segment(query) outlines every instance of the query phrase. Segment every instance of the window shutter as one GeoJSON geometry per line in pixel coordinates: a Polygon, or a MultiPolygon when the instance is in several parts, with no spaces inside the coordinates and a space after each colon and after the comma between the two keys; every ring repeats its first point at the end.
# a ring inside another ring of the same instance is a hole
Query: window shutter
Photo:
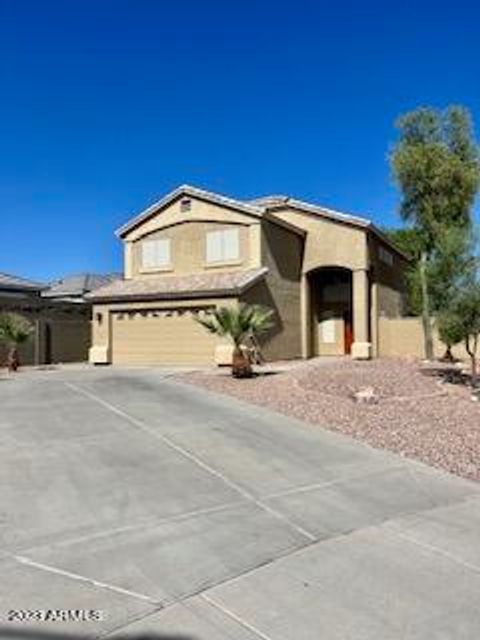
{"type": "Polygon", "coordinates": [[[161,239],[157,240],[142,241],[142,266],[145,268],[151,268],[167,266],[169,265],[171,260],[170,251],[170,239],[161,239]]]}
{"type": "Polygon", "coordinates": [[[156,266],[168,266],[170,263],[170,239],[161,239],[156,242],[156,266]]]}
{"type": "Polygon", "coordinates": [[[155,241],[142,241],[142,266],[145,268],[152,268],[155,264],[155,241]]]}
{"type": "Polygon", "coordinates": [[[239,259],[239,234],[238,229],[227,229],[217,231],[207,232],[206,239],[206,257],[207,263],[226,262],[239,259]]]}
{"type": "Polygon", "coordinates": [[[222,240],[220,231],[213,231],[207,233],[206,240],[206,259],[208,263],[218,262],[222,260],[222,240]]]}
{"type": "Polygon", "coordinates": [[[239,256],[239,238],[238,229],[231,229],[222,231],[223,247],[223,255],[222,257],[224,261],[238,260],[239,256]]]}

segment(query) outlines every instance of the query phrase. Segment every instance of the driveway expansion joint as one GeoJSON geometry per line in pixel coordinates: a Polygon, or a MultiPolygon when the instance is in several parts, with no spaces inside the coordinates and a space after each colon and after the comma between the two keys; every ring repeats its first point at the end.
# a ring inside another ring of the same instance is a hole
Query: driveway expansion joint
{"type": "Polygon", "coordinates": [[[465,482],[409,460],[377,451],[346,436],[312,429],[303,423],[227,399],[221,401],[213,394],[201,397],[170,383],[149,384],[145,372],[124,375],[113,369],[52,378],[42,389],[19,380],[19,390],[7,398],[12,424],[21,427],[4,440],[6,490],[3,501],[5,541],[13,541],[9,554],[0,554],[1,570],[5,577],[2,594],[40,606],[59,596],[59,604],[82,606],[93,602],[109,613],[105,622],[91,630],[96,638],[140,632],[190,631],[195,638],[247,637],[268,640],[286,637],[400,637],[404,622],[417,638],[475,636],[479,621],[480,565],[476,544],[480,498],[465,482]],[[282,498],[271,504],[311,530],[312,540],[262,512],[275,497],[282,498]],[[88,446],[89,439],[78,441],[78,457],[68,448],[72,437],[93,432],[100,438],[107,432],[111,439],[88,446]],[[49,458],[36,446],[27,460],[22,451],[29,438],[36,444],[39,437],[54,450],[49,458]],[[117,407],[106,407],[103,397],[134,413],[126,416],[117,407]],[[305,591],[304,578],[322,591],[305,591]],[[203,522],[200,508],[213,504],[203,522]],[[211,477],[194,466],[205,462],[211,477]],[[145,526],[159,524],[159,530],[140,532],[145,526]],[[229,507],[232,502],[232,514],[212,514],[229,507]],[[164,495],[158,486],[168,472],[164,495]],[[48,398],[61,399],[52,408],[48,406],[48,398]],[[389,616],[399,623],[393,634],[389,616]],[[69,381],[75,387],[62,395],[69,381]],[[218,480],[229,481],[235,493],[218,480]],[[100,394],[90,399],[83,391],[100,394]],[[192,517],[179,527],[174,522],[192,517]]]}
{"type": "Polygon", "coordinates": [[[84,543],[88,543],[102,538],[124,534],[162,526],[179,522],[200,516],[214,514],[234,508],[249,504],[247,501],[237,501],[208,508],[195,510],[168,517],[151,518],[147,520],[138,521],[134,524],[117,527],[113,529],[107,529],[82,536],[67,538],[55,542],[28,546],[16,549],[16,553],[27,554],[39,551],[57,549],[84,543]]]}
{"type": "Polygon", "coordinates": [[[114,592],[140,600],[145,601],[158,606],[161,606],[158,600],[137,592],[113,585],[91,578],[42,563],[33,560],[25,556],[14,554],[9,554],[10,559],[14,560],[23,565],[45,572],[62,576],[69,579],[89,584],[95,587],[108,590],[114,592]]]}
{"type": "Polygon", "coordinates": [[[219,471],[187,449],[179,445],[172,439],[160,433],[141,420],[140,420],[97,395],[88,391],[79,386],[68,382],[63,382],[67,387],[76,391],[103,406],[144,432],[162,442],[167,446],[189,460],[208,473],[221,481],[246,499],[252,502],[265,511],[287,524],[305,538],[311,541],[316,541],[316,536],[312,533],[286,516],[279,511],[267,505],[237,483],[229,479],[226,475],[219,471]]]}
{"type": "Polygon", "coordinates": [[[466,561],[456,556],[456,555],[429,543],[423,542],[411,535],[408,535],[405,531],[392,528],[388,530],[395,536],[431,553],[441,556],[451,561],[457,565],[461,566],[470,571],[480,574],[480,566],[466,561]]]}
{"type": "Polygon", "coordinates": [[[272,637],[265,634],[256,627],[251,624],[241,617],[237,615],[227,608],[217,602],[209,596],[203,594],[199,597],[211,606],[219,611],[226,616],[231,619],[242,627],[251,632],[263,640],[273,640],[272,637]]]}

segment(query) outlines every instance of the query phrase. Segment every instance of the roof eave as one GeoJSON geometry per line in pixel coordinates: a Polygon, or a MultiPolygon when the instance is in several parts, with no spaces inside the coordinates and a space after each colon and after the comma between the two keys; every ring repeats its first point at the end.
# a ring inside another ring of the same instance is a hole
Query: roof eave
{"type": "Polygon", "coordinates": [[[103,297],[88,297],[88,300],[94,303],[127,302],[169,300],[199,299],[203,298],[234,297],[240,294],[237,289],[228,289],[222,290],[218,289],[216,290],[194,291],[181,291],[157,293],[139,294],[120,294],[103,297]]]}
{"type": "Polygon", "coordinates": [[[286,229],[303,237],[307,236],[307,231],[295,225],[281,219],[277,217],[269,211],[263,215],[263,220],[270,222],[286,229]]]}
{"type": "Polygon", "coordinates": [[[70,302],[74,302],[80,304],[86,301],[86,296],[81,294],[66,293],[64,294],[60,294],[50,295],[42,294],[41,297],[42,299],[52,301],[63,300],[67,300],[70,302]]]}
{"type": "Polygon", "coordinates": [[[370,222],[369,230],[373,233],[392,250],[406,261],[410,263],[412,262],[412,258],[411,258],[397,247],[393,241],[380,229],[374,224],[370,222]]]}
{"type": "Polygon", "coordinates": [[[58,292],[54,292],[50,290],[47,289],[43,294],[42,292],[42,297],[51,298],[70,296],[71,297],[79,297],[83,296],[86,292],[72,291],[58,292]]]}
{"type": "Polygon", "coordinates": [[[43,286],[17,285],[12,285],[0,283],[0,291],[4,290],[9,291],[27,292],[32,293],[40,293],[48,289],[48,286],[43,286]]]}
{"type": "Polygon", "coordinates": [[[323,217],[326,219],[361,228],[368,228],[371,223],[369,219],[359,217],[311,204],[301,201],[291,199],[286,202],[273,205],[267,208],[267,212],[273,212],[289,208],[302,212],[323,217]]]}

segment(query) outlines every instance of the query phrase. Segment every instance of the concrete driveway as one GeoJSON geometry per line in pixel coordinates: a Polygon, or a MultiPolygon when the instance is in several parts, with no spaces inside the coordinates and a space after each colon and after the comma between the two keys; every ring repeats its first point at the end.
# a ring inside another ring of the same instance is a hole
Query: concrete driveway
{"type": "Polygon", "coordinates": [[[0,634],[1,638],[43,637],[26,631],[69,633],[82,638],[99,636],[194,640],[473,640],[480,631],[480,496],[478,486],[328,432],[173,381],[168,371],[100,369],[26,373],[0,383],[0,634]]]}

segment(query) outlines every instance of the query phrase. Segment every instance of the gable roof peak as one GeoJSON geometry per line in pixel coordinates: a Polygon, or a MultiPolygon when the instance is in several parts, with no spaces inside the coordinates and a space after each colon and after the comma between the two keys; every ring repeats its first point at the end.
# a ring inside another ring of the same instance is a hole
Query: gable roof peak
{"type": "Polygon", "coordinates": [[[237,199],[222,195],[187,184],[182,184],[174,189],[130,220],[116,231],[116,235],[121,238],[127,233],[154,215],[160,210],[174,201],[183,195],[186,195],[219,205],[228,207],[257,217],[261,216],[264,210],[262,207],[237,199]]]}
{"type": "Polygon", "coordinates": [[[273,195],[268,195],[249,200],[250,203],[259,206],[266,207],[273,206],[281,204],[286,204],[291,198],[290,196],[281,194],[271,194],[273,195]]]}

